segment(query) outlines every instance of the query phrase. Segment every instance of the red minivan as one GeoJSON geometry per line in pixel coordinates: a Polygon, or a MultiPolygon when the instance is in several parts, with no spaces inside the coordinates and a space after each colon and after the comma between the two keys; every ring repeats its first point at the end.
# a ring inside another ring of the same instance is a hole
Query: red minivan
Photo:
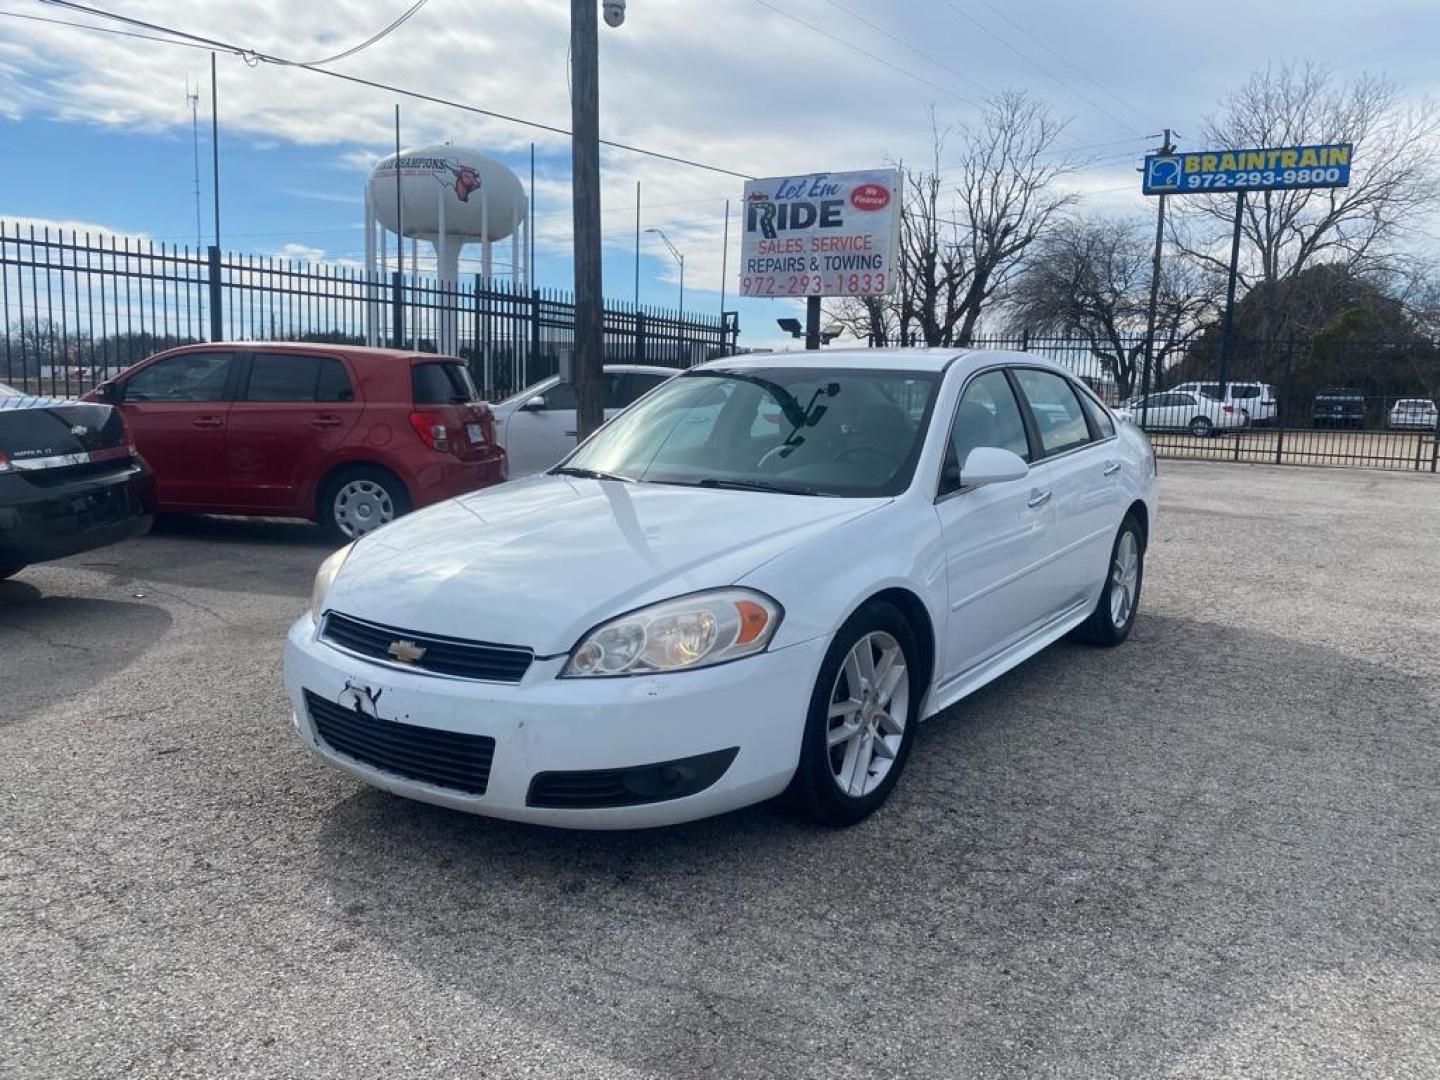
{"type": "Polygon", "coordinates": [[[247,342],[184,346],[148,357],[85,396],[119,406],[141,454],[153,470],[158,511],[304,517],[316,520],[344,539],[358,536],[410,510],[506,479],[505,451],[496,443],[492,413],[480,398],[464,360],[452,357],[375,348],[296,343],[247,342]]]}

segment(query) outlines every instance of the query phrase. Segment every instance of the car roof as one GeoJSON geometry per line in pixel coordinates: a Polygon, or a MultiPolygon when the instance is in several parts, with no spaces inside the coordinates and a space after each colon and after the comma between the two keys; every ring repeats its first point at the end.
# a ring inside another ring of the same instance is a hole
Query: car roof
{"type": "Polygon", "coordinates": [[[868,370],[892,368],[898,371],[943,372],[957,366],[961,374],[999,363],[1043,367],[1077,378],[1077,374],[1041,354],[1014,350],[954,347],[930,348],[853,348],[740,354],[709,361],[698,368],[742,371],[772,368],[798,368],[813,367],[832,370],[868,370]]]}
{"type": "Polygon", "coordinates": [[[211,343],[197,343],[163,351],[166,355],[196,351],[230,350],[245,351],[279,351],[304,354],[340,355],[363,362],[369,360],[394,362],[399,360],[446,361],[464,362],[462,358],[451,355],[346,344],[276,341],[222,341],[211,343]]]}

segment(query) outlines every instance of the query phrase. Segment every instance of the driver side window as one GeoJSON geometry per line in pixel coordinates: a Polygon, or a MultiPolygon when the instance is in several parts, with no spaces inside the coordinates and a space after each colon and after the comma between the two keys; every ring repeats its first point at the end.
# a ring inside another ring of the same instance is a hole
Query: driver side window
{"type": "Polygon", "coordinates": [[[970,452],[978,447],[993,447],[1011,451],[1027,462],[1031,462],[1031,453],[1021,413],[1009,381],[1002,370],[994,370],[978,376],[967,386],[957,409],[948,444],[940,489],[941,496],[956,490],[962,485],[962,467],[970,452]]]}
{"type": "Polygon", "coordinates": [[[195,352],[181,354],[160,360],[141,370],[124,383],[124,401],[219,401],[224,399],[232,354],[219,352],[195,352]]]}

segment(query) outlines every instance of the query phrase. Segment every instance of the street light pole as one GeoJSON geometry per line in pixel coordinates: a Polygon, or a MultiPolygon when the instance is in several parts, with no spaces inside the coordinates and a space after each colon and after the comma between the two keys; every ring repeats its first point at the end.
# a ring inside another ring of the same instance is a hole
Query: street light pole
{"type": "Polygon", "coordinates": [[[660,237],[672,256],[677,261],[679,268],[679,312],[682,318],[684,313],[684,293],[685,257],[671,242],[663,231],[658,228],[651,228],[646,230],[647,233],[652,233],[660,237]]]}

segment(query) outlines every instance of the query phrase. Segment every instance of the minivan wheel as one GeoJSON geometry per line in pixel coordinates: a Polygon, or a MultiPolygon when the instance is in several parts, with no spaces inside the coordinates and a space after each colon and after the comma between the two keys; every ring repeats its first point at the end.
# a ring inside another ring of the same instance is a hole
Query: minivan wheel
{"type": "Polygon", "coordinates": [[[1189,430],[1191,434],[1199,437],[1206,437],[1212,434],[1214,429],[1212,422],[1208,418],[1201,416],[1194,417],[1189,425],[1189,430]]]}
{"type": "Polygon", "coordinates": [[[828,826],[849,826],[870,815],[884,803],[901,775],[912,747],[923,690],[919,665],[920,654],[913,629],[898,607],[879,601],[862,608],[843,625],[832,642],[816,680],[808,712],[798,766],[784,797],[798,813],[828,826]]]}
{"type": "Polygon", "coordinates": [[[1143,582],[1144,540],[1138,521],[1132,514],[1126,514],[1113,545],[1108,574],[1095,608],[1087,620],[1079,625],[1072,634],[1075,639],[1101,646],[1115,646],[1126,640],[1134,624],[1143,582]]]}
{"type": "Polygon", "coordinates": [[[319,498],[319,522],[338,539],[352,541],[410,511],[408,495],[403,485],[396,477],[384,470],[367,466],[358,466],[342,470],[329,480],[319,498]]]}

